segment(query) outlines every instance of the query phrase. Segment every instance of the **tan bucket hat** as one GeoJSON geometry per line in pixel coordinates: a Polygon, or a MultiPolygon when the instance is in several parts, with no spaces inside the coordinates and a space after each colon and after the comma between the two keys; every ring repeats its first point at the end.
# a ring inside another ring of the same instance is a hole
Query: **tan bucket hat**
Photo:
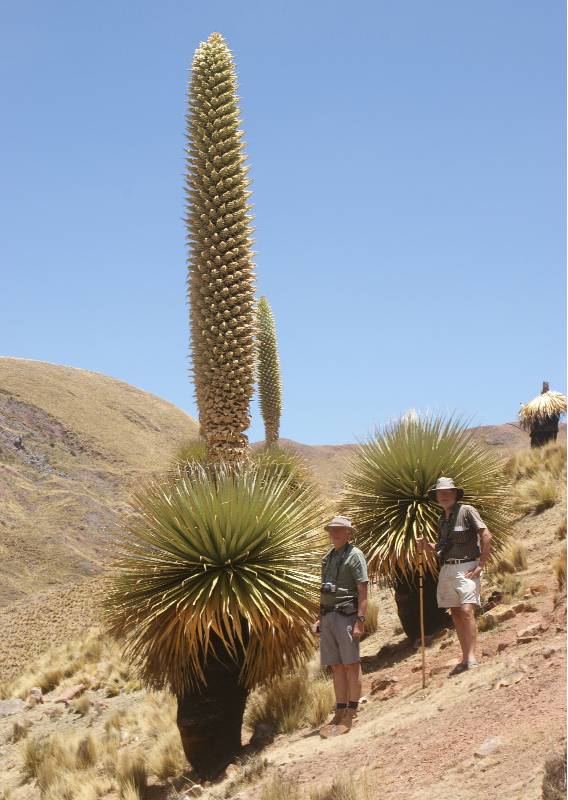
{"type": "Polygon", "coordinates": [[[436,490],[453,489],[457,491],[457,500],[461,500],[464,495],[464,489],[455,485],[453,479],[446,477],[440,477],[437,481],[436,485],[428,490],[428,498],[433,501],[436,501],[436,490]]]}
{"type": "Polygon", "coordinates": [[[335,516],[331,521],[331,522],[326,525],[324,529],[329,532],[331,528],[340,527],[344,527],[349,529],[355,533],[355,528],[354,528],[350,519],[346,517],[342,516],[335,516]]]}

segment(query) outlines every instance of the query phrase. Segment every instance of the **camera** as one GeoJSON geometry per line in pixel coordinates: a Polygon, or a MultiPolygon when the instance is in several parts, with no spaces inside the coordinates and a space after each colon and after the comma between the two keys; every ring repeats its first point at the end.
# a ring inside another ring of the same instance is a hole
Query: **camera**
{"type": "Polygon", "coordinates": [[[337,589],[336,584],[335,584],[331,582],[325,582],[321,584],[321,592],[324,593],[336,593],[337,589]]]}

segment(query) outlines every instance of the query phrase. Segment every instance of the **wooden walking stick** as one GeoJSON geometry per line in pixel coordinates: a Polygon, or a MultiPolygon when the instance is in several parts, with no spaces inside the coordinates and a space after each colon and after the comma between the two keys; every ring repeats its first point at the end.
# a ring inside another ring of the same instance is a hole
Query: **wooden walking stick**
{"type": "MultiPolygon", "coordinates": [[[[422,542],[419,555],[419,593],[420,615],[420,630],[421,640],[422,662],[422,688],[426,688],[426,664],[425,643],[424,620],[424,546],[422,542]]],[[[422,531],[419,531],[421,539],[422,537],[422,531]]]]}

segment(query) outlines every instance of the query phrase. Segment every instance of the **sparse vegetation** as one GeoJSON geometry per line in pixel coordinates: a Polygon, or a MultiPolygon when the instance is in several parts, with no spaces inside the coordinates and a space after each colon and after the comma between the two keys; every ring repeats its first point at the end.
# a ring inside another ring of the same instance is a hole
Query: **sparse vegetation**
{"type": "Polygon", "coordinates": [[[559,489],[558,480],[546,473],[538,473],[532,477],[518,483],[515,489],[515,495],[518,505],[520,511],[525,514],[538,514],[555,505],[559,498],[559,489]]]}
{"type": "Polygon", "coordinates": [[[566,467],[566,445],[553,442],[542,447],[520,450],[511,457],[505,466],[505,472],[514,481],[514,496],[518,509],[524,514],[538,514],[555,505],[561,496],[561,484],[565,481],[566,467]]]}
{"type": "Polygon", "coordinates": [[[526,570],[528,566],[527,550],[523,543],[513,540],[505,552],[501,553],[495,563],[493,571],[497,574],[504,575],[526,570]]]}
{"type": "Polygon", "coordinates": [[[377,598],[370,594],[369,596],[366,615],[365,627],[365,631],[369,636],[377,632],[379,625],[379,603],[377,598]]]}
{"type": "Polygon", "coordinates": [[[246,724],[254,730],[260,724],[268,725],[276,732],[288,733],[305,726],[316,727],[324,722],[334,704],[333,686],[330,680],[317,675],[310,679],[307,670],[303,670],[298,673],[284,675],[275,679],[250,697],[245,716],[246,724]]]}
{"type": "Polygon", "coordinates": [[[550,756],[545,763],[544,774],[542,788],[542,800],[565,800],[567,788],[567,761],[566,748],[563,753],[557,753],[550,756]]]}
{"type": "Polygon", "coordinates": [[[566,563],[567,559],[567,551],[565,546],[561,553],[554,562],[553,566],[558,588],[560,590],[564,590],[566,587],[566,571],[567,567],[566,563]]]}
{"type": "Polygon", "coordinates": [[[525,585],[523,580],[515,574],[506,574],[499,577],[497,584],[499,589],[503,593],[502,602],[506,604],[522,597],[525,590],[525,585]]]}
{"type": "Polygon", "coordinates": [[[365,781],[357,781],[351,776],[334,779],[329,787],[310,791],[309,800],[371,800],[371,795],[368,787],[365,781]]]}

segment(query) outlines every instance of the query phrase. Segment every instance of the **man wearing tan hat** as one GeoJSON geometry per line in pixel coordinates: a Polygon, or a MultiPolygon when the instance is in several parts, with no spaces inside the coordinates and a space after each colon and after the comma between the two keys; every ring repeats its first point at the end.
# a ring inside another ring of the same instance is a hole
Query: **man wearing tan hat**
{"type": "Polygon", "coordinates": [[[478,666],[476,655],[476,634],[475,607],[480,604],[480,576],[489,557],[492,536],[478,512],[473,506],[461,503],[464,493],[463,488],[455,485],[451,478],[440,477],[435,486],[429,490],[428,497],[443,508],[438,521],[438,538],[435,546],[423,538],[418,540],[419,549],[424,547],[435,553],[440,563],[437,595],[438,607],[450,609],[462,652],[462,660],[451,672],[455,674],[478,666]]]}
{"type": "Polygon", "coordinates": [[[334,716],[330,724],[323,727],[319,732],[323,737],[349,731],[358,706],[362,685],[362,677],[359,648],[359,641],[363,633],[367,606],[367,591],[368,579],[366,562],[363,553],[349,541],[354,529],[349,518],[337,516],[324,529],[329,533],[332,547],[322,560],[322,575],[319,624],[320,642],[320,658],[322,666],[332,666],[336,705],[334,716]]]}

